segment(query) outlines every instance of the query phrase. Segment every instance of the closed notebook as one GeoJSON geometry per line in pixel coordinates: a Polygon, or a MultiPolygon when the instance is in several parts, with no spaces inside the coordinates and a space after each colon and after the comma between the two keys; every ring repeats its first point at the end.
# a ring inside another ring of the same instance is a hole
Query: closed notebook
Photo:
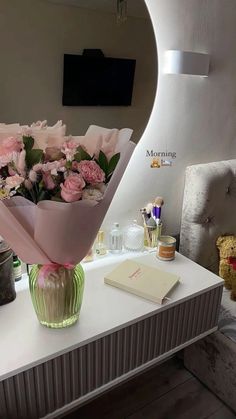
{"type": "Polygon", "coordinates": [[[126,291],[160,304],[161,304],[170,291],[179,283],[179,277],[173,274],[143,264],[132,260],[126,260],[105,276],[104,281],[106,284],[111,285],[126,291]]]}

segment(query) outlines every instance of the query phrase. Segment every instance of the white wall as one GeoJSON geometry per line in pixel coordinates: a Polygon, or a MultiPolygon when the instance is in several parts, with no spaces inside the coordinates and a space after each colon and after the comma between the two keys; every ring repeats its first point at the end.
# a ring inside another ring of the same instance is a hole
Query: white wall
{"type": "Polygon", "coordinates": [[[125,222],[129,219],[136,218],[139,208],[157,195],[162,195],[165,201],[165,205],[163,210],[164,222],[167,232],[173,234],[179,232],[184,181],[184,173],[186,165],[236,158],[236,57],[235,50],[236,28],[236,0],[146,0],[153,23],[157,42],[159,75],[157,94],[153,111],[149,123],[143,136],[137,147],[128,167],[105,220],[104,225],[109,228],[110,223],[117,220],[125,222]],[[208,78],[204,79],[198,77],[166,75],[162,74],[163,62],[163,54],[166,49],[177,49],[211,53],[211,72],[208,78]],[[172,168],[150,169],[150,159],[145,157],[147,149],[177,151],[177,157],[172,168]]]}
{"type": "Polygon", "coordinates": [[[54,123],[61,118],[68,127],[68,133],[80,135],[84,133],[90,124],[96,124],[112,128],[130,127],[135,129],[134,139],[138,141],[145,127],[152,108],[156,87],[156,47],[151,23],[149,19],[135,18],[130,17],[123,25],[117,26],[115,15],[106,13],[50,3],[45,0],[0,0],[0,50],[1,54],[0,67],[0,122],[19,122],[25,124],[40,119],[47,119],[50,123],[54,123]],[[62,107],[63,53],[81,54],[84,48],[101,48],[106,56],[133,58],[137,59],[132,107],[62,107]]]}

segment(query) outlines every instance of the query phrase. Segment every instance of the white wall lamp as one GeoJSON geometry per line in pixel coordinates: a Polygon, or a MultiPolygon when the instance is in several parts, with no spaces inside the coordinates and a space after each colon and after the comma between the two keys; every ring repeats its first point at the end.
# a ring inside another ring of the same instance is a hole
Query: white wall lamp
{"type": "Polygon", "coordinates": [[[205,77],[207,77],[209,72],[210,56],[209,54],[203,53],[175,50],[165,50],[164,65],[164,73],[169,74],[180,74],[195,75],[205,77]]]}

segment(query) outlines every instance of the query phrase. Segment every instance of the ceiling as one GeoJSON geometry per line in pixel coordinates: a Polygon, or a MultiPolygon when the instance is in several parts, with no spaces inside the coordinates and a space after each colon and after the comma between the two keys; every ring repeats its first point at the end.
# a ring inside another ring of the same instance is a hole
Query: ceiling
{"type": "MultiPolygon", "coordinates": [[[[116,13],[116,6],[117,0],[48,0],[48,1],[65,5],[78,7],[102,11],[108,13],[116,13]]],[[[128,16],[147,18],[149,17],[144,0],[128,0],[128,16]]]]}

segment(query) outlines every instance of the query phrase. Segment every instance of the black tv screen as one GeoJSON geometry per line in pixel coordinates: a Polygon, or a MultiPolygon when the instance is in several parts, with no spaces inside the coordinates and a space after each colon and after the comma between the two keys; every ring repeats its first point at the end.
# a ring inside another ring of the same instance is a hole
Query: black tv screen
{"type": "Polygon", "coordinates": [[[131,105],[136,60],[132,59],[125,59],[96,56],[75,55],[65,54],[64,59],[63,95],[63,106],[127,106],[131,105]]]}

